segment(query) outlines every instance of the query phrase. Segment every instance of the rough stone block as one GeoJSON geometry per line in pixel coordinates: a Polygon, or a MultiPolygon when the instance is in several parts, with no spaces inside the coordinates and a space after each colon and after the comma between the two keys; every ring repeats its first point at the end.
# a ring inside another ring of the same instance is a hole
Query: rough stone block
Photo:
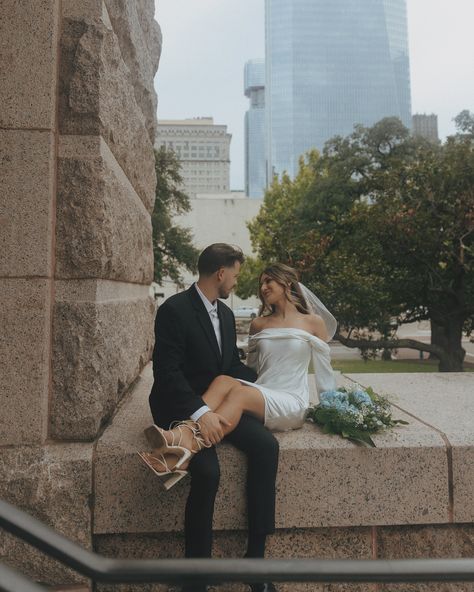
{"type": "Polygon", "coordinates": [[[280,445],[283,452],[277,484],[278,490],[277,500],[278,524],[283,526],[342,526],[442,522],[448,520],[448,493],[446,452],[441,438],[403,414],[397,416],[411,422],[408,429],[397,429],[374,438],[378,448],[361,448],[340,438],[323,435],[317,427],[308,425],[304,431],[281,434],[280,445]],[[294,499],[305,500],[295,505],[294,499]]]}
{"type": "MultiPolygon", "coordinates": [[[[89,505],[92,485],[92,445],[78,444],[56,446],[3,448],[0,453],[0,497],[25,511],[75,542],[86,548],[91,548],[91,513],[89,505]]],[[[11,565],[32,579],[49,584],[72,584],[86,581],[83,577],[36,551],[18,539],[1,531],[0,536],[0,560],[11,565]]]]}
{"type": "Polygon", "coordinates": [[[103,139],[98,136],[94,137],[69,136],[61,138],[58,177],[56,248],[57,253],[56,276],[60,278],[101,278],[149,284],[153,277],[153,259],[151,218],[103,139]]]}
{"type": "Polygon", "coordinates": [[[411,584],[403,583],[381,584],[377,591],[378,592],[474,592],[474,586],[472,582],[455,582],[451,583],[445,582],[427,582],[425,583],[411,584]]]}
{"type": "Polygon", "coordinates": [[[99,19],[106,18],[106,12],[103,0],[62,0],[62,17],[65,19],[79,20],[90,19],[99,19]]]}
{"type": "Polygon", "coordinates": [[[474,446],[457,446],[452,449],[453,473],[453,491],[454,499],[453,510],[454,522],[469,523],[474,523],[474,446]]]}
{"type": "Polygon", "coordinates": [[[30,444],[42,442],[46,437],[49,382],[50,322],[50,281],[43,279],[15,279],[1,278],[0,283],[0,363],[1,372],[0,393],[0,445],[30,444]]]}
{"type": "Polygon", "coordinates": [[[58,0],[26,0],[22,2],[15,0],[4,0],[1,7],[0,24],[0,54],[2,58],[2,66],[0,73],[0,127],[11,128],[33,128],[52,129],[54,125],[56,106],[56,84],[58,29],[58,0]]]}
{"type": "MultiPolygon", "coordinates": [[[[310,527],[336,527],[364,525],[448,522],[447,456],[443,440],[437,432],[400,412],[395,416],[408,419],[411,425],[390,430],[375,437],[377,449],[361,448],[339,437],[326,435],[315,426],[308,423],[300,430],[277,434],[280,444],[280,459],[277,483],[277,528],[310,527]]],[[[149,449],[142,431],[151,421],[147,398],[151,387],[151,369],[147,368],[133,392],[100,439],[97,447],[95,532],[99,534],[110,533],[180,531],[183,527],[184,508],[189,488],[189,482],[185,479],[168,492],[161,490],[158,478],[141,463],[135,451],[149,449]]],[[[221,483],[215,506],[214,523],[216,530],[240,530],[246,527],[245,456],[227,443],[218,447],[221,470],[221,483]]]]}
{"type": "MultiPolygon", "coordinates": [[[[267,558],[311,558],[332,559],[336,558],[371,559],[372,543],[371,529],[355,528],[353,529],[308,529],[280,530],[268,538],[266,553],[267,558]]],[[[95,544],[99,552],[109,557],[128,557],[148,559],[183,557],[184,551],[184,540],[181,534],[163,533],[155,536],[148,535],[112,535],[95,537],[95,544]]],[[[218,531],[214,534],[213,557],[220,558],[243,557],[246,546],[246,532],[218,531]]],[[[307,590],[318,592],[376,592],[370,585],[362,585],[284,584],[280,583],[277,589],[282,592],[303,592],[307,590]]],[[[141,592],[143,587],[123,585],[117,588],[109,586],[99,586],[100,592],[141,592]]],[[[212,586],[215,591],[248,592],[248,587],[243,584],[212,586]]],[[[144,589],[150,592],[159,592],[166,590],[166,586],[155,584],[144,589]]]]}
{"type": "Polygon", "coordinates": [[[452,474],[454,498],[454,522],[474,522],[474,498],[471,494],[474,490],[474,431],[472,425],[474,414],[474,373],[433,373],[423,374],[423,380],[415,373],[393,375],[385,374],[372,375],[354,374],[349,377],[361,384],[372,385],[375,390],[388,396],[391,402],[430,425],[444,435],[452,450],[452,474]]]}
{"type": "Polygon", "coordinates": [[[60,132],[64,135],[98,135],[102,136],[150,213],[154,202],[156,181],[153,146],[147,127],[146,118],[136,100],[131,73],[122,56],[118,38],[114,32],[106,10],[100,18],[89,16],[63,19],[61,46],[59,106],[60,132]]]}
{"type": "Polygon", "coordinates": [[[14,130],[0,130],[0,214],[0,276],[18,277],[23,276],[51,276],[51,256],[53,208],[54,167],[53,134],[49,132],[14,130]]]}
{"type": "Polygon", "coordinates": [[[102,424],[111,416],[118,402],[150,358],[153,340],[153,326],[154,304],[148,293],[148,286],[136,286],[133,298],[118,282],[113,282],[115,289],[113,299],[105,293],[92,300],[86,289],[89,283],[84,282],[84,292],[79,289],[76,296],[70,290],[69,299],[56,301],[54,313],[53,366],[53,395],[51,404],[50,431],[52,437],[67,440],[90,440],[95,438],[102,424]]]}
{"type": "Polygon", "coordinates": [[[139,3],[134,0],[105,0],[109,16],[115,33],[118,37],[122,58],[129,68],[136,100],[146,118],[146,126],[152,143],[154,144],[156,124],[157,98],[154,86],[154,77],[158,67],[161,53],[162,39],[160,27],[154,19],[154,0],[143,0],[139,3]]]}
{"type": "MultiPolygon", "coordinates": [[[[332,584],[302,583],[277,583],[276,588],[277,592],[379,592],[375,585],[367,584],[332,584]]],[[[135,585],[131,584],[111,585],[97,584],[97,592],[181,592],[182,588],[175,585],[169,586],[165,584],[147,584],[135,585]]],[[[249,592],[250,588],[247,584],[233,583],[235,584],[223,584],[206,587],[209,592],[249,592]]]]}
{"type": "MultiPolygon", "coordinates": [[[[465,525],[458,524],[452,525],[414,527],[410,526],[400,527],[384,527],[379,530],[377,538],[378,558],[385,559],[455,558],[472,558],[474,554],[474,525],[465,525]]],[[[379,589],[384,592],[474,592],[474,583],[461,582],[449,583],[440,583],[429,582],[417,584],[382,584],[379,589]]]]}

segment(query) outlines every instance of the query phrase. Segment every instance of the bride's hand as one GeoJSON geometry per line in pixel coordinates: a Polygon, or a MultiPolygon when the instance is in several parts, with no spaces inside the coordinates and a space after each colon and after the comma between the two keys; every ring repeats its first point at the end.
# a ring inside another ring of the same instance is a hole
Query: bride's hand
{"type": "Polygon", "coordinates": [[[224,438],[223,426],[229,426],[232,424],[219,414],[211,411],[208,411],[199,418],[199,422],[201,434],[206,444],[217,444],[224,438]]]}

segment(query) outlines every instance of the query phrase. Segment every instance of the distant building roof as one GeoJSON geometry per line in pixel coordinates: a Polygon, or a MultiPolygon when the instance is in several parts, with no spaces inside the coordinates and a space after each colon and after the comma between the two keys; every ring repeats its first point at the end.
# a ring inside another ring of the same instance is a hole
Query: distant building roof
{"type": "Polygon", "coordinates": [[[193,118],[177,120],[158,120],[158,125],[197,125],[195,126],[204,125],[214,125],[213,117],[196,117],[198,118],[193,118]]]}

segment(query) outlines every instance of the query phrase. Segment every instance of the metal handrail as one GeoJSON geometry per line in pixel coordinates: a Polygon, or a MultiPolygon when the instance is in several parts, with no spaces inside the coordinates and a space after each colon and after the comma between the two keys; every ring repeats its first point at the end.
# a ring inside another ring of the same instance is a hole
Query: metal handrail
{"type": "Polygon", "coordinates": [[[46,588],[29,580],[23,575],[9,567],[3,564],[0,564],[0,592],[46,592],[46,588]]]}
{"type": "Polygon", "coordinates": [[[216,584],[224,582],[263,582],[267,581],[282,582],[379,582],[474,581],[474,559],[365,560],[253,559],[178,559],[134,560],[110,559],[86,550],[24,512],[0,499],[0,524],[4,529],[85,576],[96,581],[111,583],[121,583],[216,584]]]}

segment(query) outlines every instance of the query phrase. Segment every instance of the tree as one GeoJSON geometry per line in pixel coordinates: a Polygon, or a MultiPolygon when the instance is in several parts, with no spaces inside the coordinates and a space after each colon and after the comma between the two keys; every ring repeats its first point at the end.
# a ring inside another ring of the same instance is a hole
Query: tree
{"type": "Polygon", "coordinates": [[[196,263],[199,251],[193,246],[193,238],[190,230],[176,225],[173,221],[173,217],[182,213],[187,212],[191,209],[189,198],[180,188],[182,184],[182,178],[180,174],[180,163],[174,151],[162,147],[155,151],[155,168],[157,177],[156,198],[152,218],[154,262],[154,280],[161,285],[164,278],[168,277],[178,284],[182,284],[181,267],[185,268],[193,273],[196,271],[196,263]]]}
{"type": "Polygon", "coordinates": [[[348,138],[335,138],[327,143],[322,155],[311,153],[300,164],[300,171],[293,182],[285,176],[275,181],[266,194],[261,212],[249,226],[254,247],[261,260],[284,260],[299,270],[303,280],[329,303],[340,323],[339,340],[349,346],[364,349],[406,347],[433,352],[440,360],[440,370],[461,370],[464,356],[461,340],[463,329],[469,331],[474,319],[474,281],[473,276],[474,238],[474,153],[472,140],[466,135],[450,139],[441,148],[413,138],[398,120],[389,117],[369,129],[358,125],[348,138]],[[397,325],[423,319],[433,320],[440,329],[438,343],[427,344],[413,340],[397,340],[392,337],[397,325]]]}
{"type": "Polygon", "coordinates": [[[442,350],[434,353],[440,358],[440,370],[461,370],[465,353],[461,345],[463,330],[470,331],[474,312],[474,156],[473,144],[468,137],[449,139],[441,149],[421,149],[415,160],[398,173],[399,177],[398,184],[401,190],[398,194],[388,191],[379,196],[374,212],[383,217],[386,223],[386,229],[380,239],[385,246],[386,258],[399,269],[404,269],[411,282],[416,282],[408,310],[407,319],[430,319],[437,327],[436,345],[442,350]]]}
{"type": "Polygon", "coordinates": [[[455,124],[459,133],[471,135],[469,136],[474,137],[474,113],[472,113],[468,110],[462,110],[454,119],[455,124]]]}
{"type": "Polygon", "coordinates": [[[257,294],[256,286],[258,285],[258,279],[264,268],[264,262],[257,258],[246,256],[240,271],[238,283],[236,287],[236,293],[240,298],[245,299],[257,294]]]}

